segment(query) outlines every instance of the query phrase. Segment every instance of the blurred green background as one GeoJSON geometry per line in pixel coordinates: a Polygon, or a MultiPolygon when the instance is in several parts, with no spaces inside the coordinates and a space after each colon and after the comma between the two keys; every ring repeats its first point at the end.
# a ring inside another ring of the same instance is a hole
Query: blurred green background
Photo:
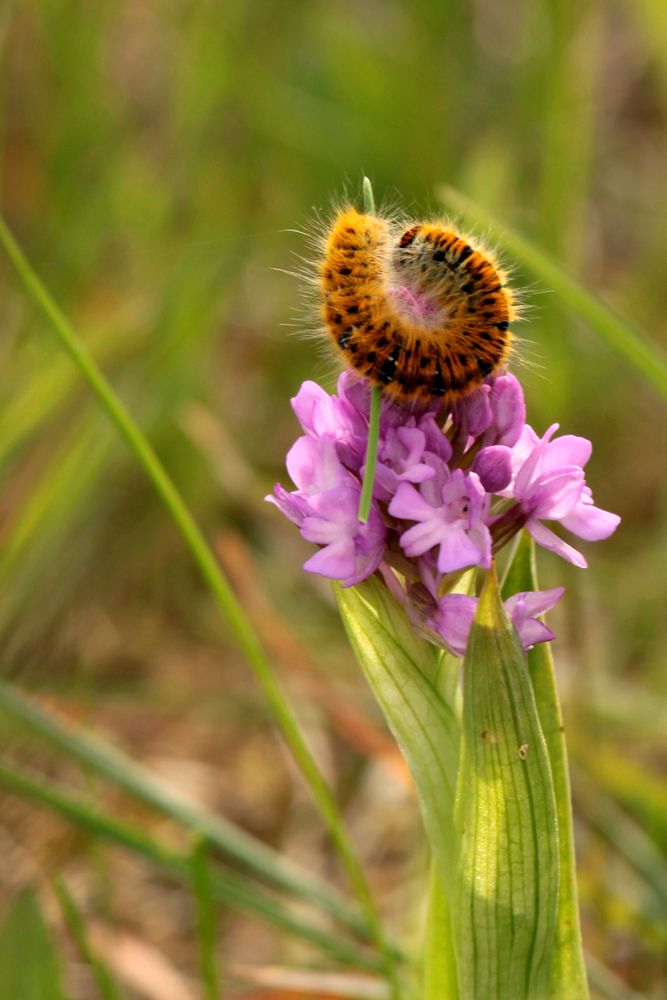
{"type": "MultiPolygon", "coordinates": [[[[410,793],[388,770],[380,720],[348,651],[326,585],[299,570],[308,550],[262,497],[284,473],[284,453],[298,431],[288,401],[305,377],[334,384],[336,371],[317,340],[299,335],[300,282],[287,275],[309,251],[302,231],[370,174],[379,204],[399,204],[416,218],[439,213],[438,185],[452,184],[528,236],[665,348],[667,341],[667,10],[662,0],[345,0],[339,3],[295,0],[4,0],[0,5],[0,182],[4,214],[33,263],[164,460],[261,632],[345,813],[384,913],[398,936],[414,932],[424,860],[418,813],[410,793]]],[[[339,880],[321,824],[282,746],[261,697],[166,513],[3,258],[0,262],[0,622],[2,675],[112,740],[171,783],[332,880],[339,880]]],[[[528,305],[520,367],[532,425],[541,433],[552,421],[595,442],[587,476],[597,503],[624,518],[615,538],[587,549],[588,572],[542,555],[542,582],[569,588],[555,621],[554,647],[573,761],[584,935],[602,995],[662,997],[667,987],[667,875],[659,854],[667,839],[666,734],[667,541],[665,404],[653,387],[527,273],[513,276],[528,305]]],[[[0,896],[5,913],[18,892],[61,869],[88,920],[125,934],[189,985],[197,972],[188,892],[9,793],[0,812],[0,896]]],[[[313,956],[268,928],[229,910],[218,937],[223,962],[297,964],[313,956]]],[[[91,790],[90,777],[0,716],[5,757],[69,787],[91,790]]],[[[92,791],[116,811],[162,832],[166,820],[130,803],[111,786],[95,782],[92,791]]],[[[63,943],[66,976],[75,997],[97,996],[63,943]]],[[[142,991],[127,980],[128,996],[172,996],[142,991]]],[[[118,964],[112,936],[103,949],[118,964]]]]}

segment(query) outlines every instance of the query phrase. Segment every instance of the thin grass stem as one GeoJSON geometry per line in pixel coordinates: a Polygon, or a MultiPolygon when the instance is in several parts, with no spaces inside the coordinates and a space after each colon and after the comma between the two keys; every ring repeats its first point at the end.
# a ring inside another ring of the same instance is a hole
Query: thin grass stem
{"type": "MultiPolygon", "coordinates": [[[[371,394],[367,446],[362,489],[360,499],[358,517],[360,522],[366,523],[369,517],[376,471],[380,426],[381,404],[381,389],[377,386],[371,386],[371,394]]],[[[375,214],[375,203],[371,180],[365,175],[362,185],[363,208],[366,214],[375,214]]]]}
{"type": "Polygon", "coordinates": [[[384,937],[379,916],[361,865],[349,841],[336,803],[300,730],[295,716],[279,684],[271,664],[250,620],[221,570],[203,534],[153,448],[33,269],[0,215],[0,241],[31,298],[47,318],[63,348],[69,355],[148,478],[181,534],[202,577],[214,595],[259,684],[293,757],[305,779],[332,840],[344,869],[366,917],[369,934],[386,957],[388,975],[392,976],[393,959],[384,937]]]}
{"type": "Polygon", "coordinates": [[[209,857],[209,847],[204,839],[199,839],[194,848],[190,857],[193,895],[196,902],[200,976],[202,987],[202,1000],[223,1000],[221,985],[216,954],[217,940],[217,927],[216,912],[209,857]]]}
{"type": "Polygon", "coordinates": [[[92,971],[100,996],[105,1000],[123,1000],[123,995],[105,964],[101,962],[91,947],[85,922],[65,883],[61,878],[57,877],[52,884],[66,923],[68,927],[80,954],[92,971]]]}

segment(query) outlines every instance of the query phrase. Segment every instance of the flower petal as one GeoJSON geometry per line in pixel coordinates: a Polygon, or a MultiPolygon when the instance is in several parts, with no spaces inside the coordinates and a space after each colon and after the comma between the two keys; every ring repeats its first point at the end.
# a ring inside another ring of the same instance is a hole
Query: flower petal
{"type": "Polygon", "coordinates": [[[482,565],[485,560],[486,556],[469,536],[463,528],[453,525],[447,533],[445,538],[441,541],[437,564],[440,573],[447,573],[475,565],[482,565]]]}
{"type": "Polygon", "coordinates": [[[431,506],[411,484],[403,482],[399,485],[395,495],[389,504],[388,511],[392,516],[409,520],[431,520],[435,514],[435,508],[431,506]]]}
{"type": "Polygon", "coordinates": [[[579,537],[589,541],[595,541],[607,538],[614,532],[621,520],[619,516],[594,506],[587,487],[580,500],[566,516],[561,519],[562,525],[579,537]]]}
{"type": "Polygon", "coordinates": [[[298,438],[288,453],[286,459],[286,466],[290,477],[297,487],[307,495],[323,492],[344,484],[350,477],[338,459],[334,438],[328,434],[315,438],[307,435],[298,438]]]}
{"type": "Polygon", "coordinates": [[[546,549],[554,552],[573,564],[581,568],[586,568],[588,564],[583,555],[556,535],[549,529],[538,521],[532,520],[527,523],[526,528],[537,543],[546,549]]]}
{"type": "Polygon", "coordinates": [[[552,609],[565,593],[564,586],[542,591],[522,592],[511,596],[504,601],[505,608],[511,617],[519,604],[525,617],[543,614],[552,609]]]}
{"type": "Polygon", "coordinates": [[[553,640],[556,635],[544,623],[534,618],[527,618],[517,629],[523,648],[527,651],[532,648],[536,644],[553,640]]]}
{"type": "Polygon", "coordinates": [[[312,512],[308,501],[302,497],[297,493],[288,493],[280,484],[276,484],[274,488],[274,494],[267,495],[264,499],[268,502],[273,504],[291,521],[300,527],[304,519],[312,512]]]}
{"type": "Polygon", "coordinates": [[[302,565],[305,571],[318,574],[331,579],[341,580],[352,575],[355,571],[356,565],[353,542],[349,537],[330,544],[316,552],[302,565]]]}
{"type": "Polygon", "coordinates": [[[588,439],[573,435],[564,435],[549,442],[544,452],[542,462],[542,472],[548,472],[561,467],[575,465],[583,468],[590,458],[592,451],[592,444],[588,439]]]}
{"type": "Polygon", "coordinates": [[[576,466],[570,466],[542,475],[532,484],[525,501],[535,518],[549,520],[559,520],[571,511],[579,499],[584,483],[584,474],[582,469],[576,466]]]}

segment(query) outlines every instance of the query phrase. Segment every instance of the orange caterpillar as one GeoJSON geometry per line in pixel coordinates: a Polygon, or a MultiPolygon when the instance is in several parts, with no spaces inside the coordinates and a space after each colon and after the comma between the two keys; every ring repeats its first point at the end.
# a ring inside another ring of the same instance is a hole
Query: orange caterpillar
{"type": "Polygon", "coordinates": [[[385,219],[347,207],[339,212],[328,235],[320,276],[326,329],[346,364],[383,389],[384,393],[400,403],[427,404],[434,396],[450,403],[469,392],[505,364],[512,337],[508,327],[515,316],[511,292],[505,286],[505,276],[491,255],[472,246],[454,230],[437,224],[416,224],[404,231],[385,219]]]}

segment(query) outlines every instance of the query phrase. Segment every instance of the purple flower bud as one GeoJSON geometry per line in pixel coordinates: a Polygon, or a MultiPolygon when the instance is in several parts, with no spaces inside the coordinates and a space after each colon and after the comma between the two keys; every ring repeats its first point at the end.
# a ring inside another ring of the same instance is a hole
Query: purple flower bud
{"type": "Polygon", "coordinates": [[[458,429],[464,432],[468,439],[475,439],[485,432],[491,425],[493,418],[493,413],[489,402],[490,388],[489,384],[484,384],[459,400],[454,406],[454,421],[458,429]]]}
{"type": "Polygon", "coordinates": [[[494,381],[490,391],[489,402],[493,417],[493,427],[496,443],[512,447],[520,438],[525,422],[525,404],[523,392],[520,383],[511,373],[497,377],[494,381]]]}
{"type": "Polygon", "coordinates": [[[477,473],[484,488],[489,493],[499,493],[509,485],[512,477],[512,463],[511,449],[505,446],[498,445],[484,448],[477,454],[473,463],[472,470],[477,473]]]}

